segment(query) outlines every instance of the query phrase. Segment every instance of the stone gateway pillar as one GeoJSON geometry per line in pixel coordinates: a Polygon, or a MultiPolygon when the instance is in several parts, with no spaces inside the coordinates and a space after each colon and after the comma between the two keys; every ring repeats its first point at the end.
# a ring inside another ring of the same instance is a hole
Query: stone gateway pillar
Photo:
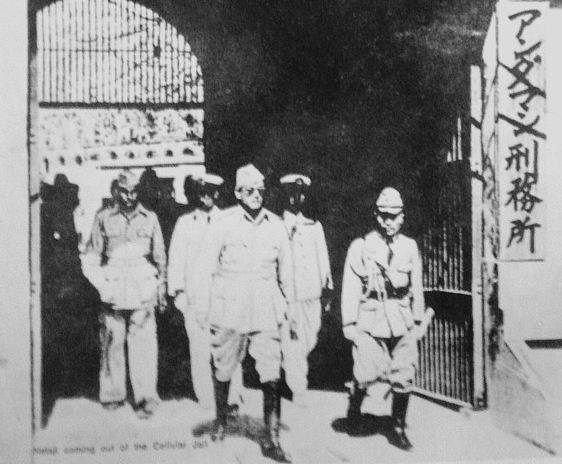
{"type": "Polygon", "coordinates": [[[4,425],[0,428],[0,463],[30,462],[32,454],[31,437],[32,413],[31,408],[30,337],[29,216],[33,193],[28,190],[28,33],[28,6],[26,1],[2,3],[0,52],[2,57],[0,69],[0,99],[2,106],[0,121],[2,129],[2,168],[0,172],[0,227],[2,231],[2,244],[0,248],[0,286],[2,298],[1,308],[2,318],[0,325],[0,416],[4,425]]]}

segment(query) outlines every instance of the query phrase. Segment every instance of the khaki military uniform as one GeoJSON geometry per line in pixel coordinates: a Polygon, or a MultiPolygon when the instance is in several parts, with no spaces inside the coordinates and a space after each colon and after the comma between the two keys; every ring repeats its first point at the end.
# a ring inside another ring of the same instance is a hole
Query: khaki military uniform
{"type": "Polygon", "coordinates": [[[157,343],[154,310],[157,304],[157,288],[165,279],[166,258],[162,234],[156,215],[139,204],[127,217],[117,206],[104,209],[96,215],[87,252],[83,259],[84,274],[98,290],[103,303],[103,310],[100,316],[101,361],[100,372],[100,402],[122,401],[126,399],[126,378],[125,343],[127,343],[129,372],[135,403],[158,399],[156,388],[157,378],[157,343]]]}
{"type": "Polygon", "coordinates": [[[417,340],[412,329],[416,320],[422,320],[425,308],[422,281],[422,267],[417,245],[415,241],[401,234],[397,235],[389,244],[379,233],[375,231],[360,239],[355,240],[348,250],[344,270],[341,304],[343,327],[356,323],[357,335],[353,345],[354,377],[359,384],[364,386],[381,378],[387,378],[396,390],[408,390],[412,384],[417,363],[417,340]]]}
{"type": "Polygon", "coordinates": [[[294,269],[295,301],[295,309],[294,314],[297,339],[291,339],[286,329],[283,333],[283,349],[284,359],[283,363],[287,383],[294,394],[301,393],[307,389],[308,362],[307,357],[316,345],[318,335],[321,325],[321,303],[320,298],[324,288],[333,289],[333,285],[327,248],[324,231],[320,222],[307,218],[300,213],[296,215],[286,210],[283,215],[283,220],[289,236],[291,247],[294,269]]]}
{"type": "Polygon", "coordinates": [[[256,368],[262,383],[279,379],[281,362],[280,325],[285,322],[294,298],[293,269],[289,240],[280,217],[263,208],[255,219],[248,215],[241,206],[235,206],[228,211],[210,227],[197,265],[200,275],[197,281],[195,301],[198,317],[206,316],[211,328],[211,353],[216,370],[215,375],[220,382],[228,381],[248,349],[256,362],[256,368]]]}

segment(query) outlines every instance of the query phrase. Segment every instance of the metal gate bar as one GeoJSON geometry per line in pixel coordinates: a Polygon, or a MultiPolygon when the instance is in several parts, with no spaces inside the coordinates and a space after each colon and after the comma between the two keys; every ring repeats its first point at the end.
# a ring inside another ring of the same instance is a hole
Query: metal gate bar
{"type": "Polygon", "coordinates": [[[436,394],[442,397],[468,404],[472,404],[473,400],[472,386],[473,382],[472,357],[472,339],[471,320],[465,316],[470,308],[470,297],[465,295],[451,294],[444,292],[430,292],[427,296],[428,304],[435,308],[436,315],[425,336],[419,343],[419,367],[416,374],[415,385],[420,389],[425,390],[427,394],[436,394]]]}
{"type": "Polygon", "coordinates": [[[459,405],[472,405],[474,400],[472,304],[472,257],[471,184],[469,160],[463,159],[461,133],[463,128],[459,117],[456,126],[457,133],[453,134],[451,148],[439,167],[439,190],[434,198],[435,206],[428,218],[421,242],[423,266],[423,282],[426,293],[426,303],[435,310],[435,317],[426,335],[419,343],[419,366],[415,381],[416,388],[421,394],[459,405]]]}
{"type": "Polygon", "coordinates": [[[132,103],[153,104],[202,103],[204,99],[202,73],[198,63],[183,35],[153,11],[135,2],[128,0],[59,0],[38,11],[36,23],[37,31],[37,60],[38,80],[41,84],[38,89],[38,100],[43,103],[76,103],[99,104],[132,103]]]}

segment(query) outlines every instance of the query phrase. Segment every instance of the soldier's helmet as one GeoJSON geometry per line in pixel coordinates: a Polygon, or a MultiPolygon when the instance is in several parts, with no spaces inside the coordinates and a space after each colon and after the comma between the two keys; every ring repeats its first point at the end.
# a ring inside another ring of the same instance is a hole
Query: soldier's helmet
{"type": "Polygon", "coordinates": [[[404,205],[400,193],[395,188],[389,187],[385,187],[381,192],[376,202],[376,212],[381,213],[399,214],[403,209],[404,205]]]}

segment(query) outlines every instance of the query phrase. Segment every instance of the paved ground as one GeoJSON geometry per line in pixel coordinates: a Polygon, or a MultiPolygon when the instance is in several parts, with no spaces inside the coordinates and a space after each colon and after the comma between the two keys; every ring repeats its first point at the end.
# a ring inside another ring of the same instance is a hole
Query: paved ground
{"type": "Polygon", "coordinates": [[[546,391],[558,404],[562,404],[562,390],[559,385],[562,385],[562,369],[559,367],[562,366],[562,348],[555,348],[531,349],[525,352],[529,359],[530,363],[533,367],[546,391]]]}
{"type": "MultiPolygon", "coordinates": [[[[170,401],[163,402],[156,416],[150,421],[139,421],[129,407],[111,412],[103,410],[98,403],[86,399],[58,400],[46,428],[35,435],[35,462],[43,464],[60,463],[156,462],[161,463],[235,463],[244,464],[273,462],[262,458],[257,441],[261,428],[261,392],[252,390],[248,393],[238,421],[231,425],[226,441],[221,444],[213,443],[204,433],[210,425],[213,412],[203,410],[190,400],[170,401]]],[[[365,436],[353,437],[341,431],[347,403],[346,394],[330,392],[311,392],[309,409],[302,409],[284,400],[282,415],[283,422],[282,441],[296,463],[320,463],[324,464],[345,462],[372,463],[459,461],[514,459],[533,463],[549,456],[546,452],[520,439],[494,427],[486,413],[457,412],[417,397],[412,398],[408,419],[410,437],[415,447],[412,452],[404,452],[389,445],[384,435],[377,431],[373,416],[387,416],[390,402],[382,400],[382,391],[376,391],[364,402],[363,411],[366,416],[363,431],[365,436]]]]}

